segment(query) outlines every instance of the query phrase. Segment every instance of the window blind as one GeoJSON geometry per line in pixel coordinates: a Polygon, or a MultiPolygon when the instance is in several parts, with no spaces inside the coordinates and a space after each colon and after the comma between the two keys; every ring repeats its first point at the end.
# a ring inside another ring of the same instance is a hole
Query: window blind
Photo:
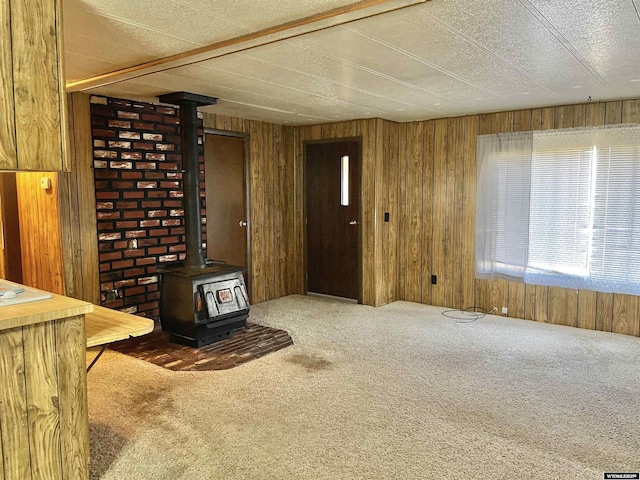
{"type": "Polygon", "coordinates": [[[482,136],[478,138],[478,178],[476,256],[476,274],[478,278],[504,277],[536,284],[589,289],[606,292],[640,294],[640,128],[635,124],[482,136]],[[529,134],[531,141],[528,155],[521,142],[529,134]]]}

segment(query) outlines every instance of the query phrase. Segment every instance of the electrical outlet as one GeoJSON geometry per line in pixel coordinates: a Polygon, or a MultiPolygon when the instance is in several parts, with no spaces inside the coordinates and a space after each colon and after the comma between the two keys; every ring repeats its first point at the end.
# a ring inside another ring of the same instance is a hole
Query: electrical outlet
{"type": "Polygon", "coordinates": [[[502,307],[502,314],[507,315],[508,313],[508,308],[506,307],[502,307]]]}

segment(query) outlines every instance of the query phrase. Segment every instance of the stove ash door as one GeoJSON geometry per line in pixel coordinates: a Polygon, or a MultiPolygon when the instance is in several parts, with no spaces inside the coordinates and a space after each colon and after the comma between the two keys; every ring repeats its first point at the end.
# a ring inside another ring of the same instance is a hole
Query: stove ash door
{"type": "Polygon", "coordinates": [[[201,293],[205,303],[208,317],[207,321],[220,317],[227,317],[236,314],[242,314],[249,310],[249,304],[247,294],[244,283],[241,279],[236,278],[232,279],[227,279],[200,285],[201,293]]]}

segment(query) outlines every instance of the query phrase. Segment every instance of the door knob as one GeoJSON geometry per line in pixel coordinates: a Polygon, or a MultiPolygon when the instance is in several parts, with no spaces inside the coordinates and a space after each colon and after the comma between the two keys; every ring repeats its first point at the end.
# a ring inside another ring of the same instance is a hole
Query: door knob
{"type": "Polygon", "coordinates": [[[237,224],[241,227],[247,227],[248,224],[247,221],[242,220],[237,224]]]}
{"type": "Polygon", "coordinates": [[[350,221],[349,224],[352,225],[357,225],[357,221],[353,220],[354,221],[350,221]]]}

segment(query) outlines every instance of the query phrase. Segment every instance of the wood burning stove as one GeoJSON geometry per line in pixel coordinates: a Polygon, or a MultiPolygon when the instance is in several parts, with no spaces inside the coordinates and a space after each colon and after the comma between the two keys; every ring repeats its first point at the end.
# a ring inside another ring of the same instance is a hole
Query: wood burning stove
{"type": "Polygon", "coordinates": [[[249,313],[249,303],[241,267],[222,265],[211,265],[197,271],[183,267],[165,267],[158,270],[162,275],[162,291],[160,303],[160,314],[163,331],[169,332],[171,342],[198,347],[231,337],[235,329],[244,326],[249,313]]]}
{"type": "Polygon", "coordinates": [[[197,106],[216,104],[216,98],[182,92],[159,96],[161,102],[180,106],[180,124],[184,193],[183,197],[185,217],[186,257],[183,264],[163,266],[157,270],[161,275],[160,319],[163,331],[168,332],[172,342],[198,347],[231,337],[235,329],[244,325],[249,312],[249,301],[241,267],[216,264],[205,259],[203,254],[201,228],[197,120],[197,106]]]}

